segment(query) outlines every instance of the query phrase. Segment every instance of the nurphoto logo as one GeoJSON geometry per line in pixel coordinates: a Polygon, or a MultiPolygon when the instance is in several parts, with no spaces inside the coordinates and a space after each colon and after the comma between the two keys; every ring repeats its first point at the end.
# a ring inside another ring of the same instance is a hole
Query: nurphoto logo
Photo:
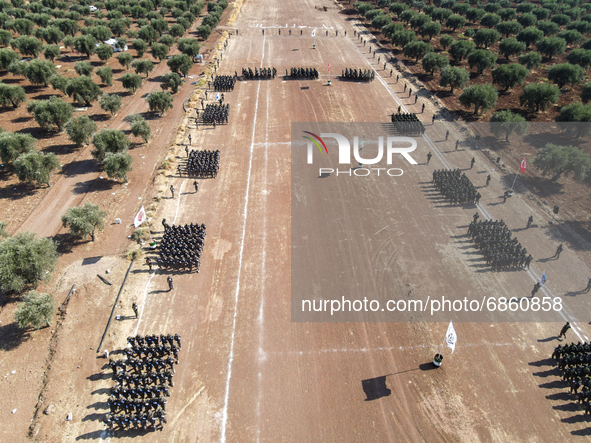
{"type": "MultiPolygon", "coordinates": [[[[393,155],[399,154],[412,165],[418,164],[410,155],[417,147],[417,142],[413,138],[404,136],[379,136],[377,143],[377,153],[374,158],[364,158],[360,155],[364,148],[365,135],[360,145],[358,136],[353,136],[353,158],[360,166],[344,171],[337,170],[335,175],[344,174],[351,176],[351,172],[356,176],[367,176],[374,172],[380,175],[380,171],[386,170],[388,176],[401,176],[404,172],[398,168],[366,168],[365,165],[376,165],[383,160],[385,153],[388,166],[393,164],[393,155]],[[386,137],[386,147],[384,150],[384,140],[386,137]]],[[[320,136],[308,131],[303,131],[306,135],[302,137],[308,140],[307,147],[307,164],[313,164],[314,153],[314,146],[316,146],[320,152],[329,155],[329,151],[326,144],[325,139],[330,138],[336,140],[338,147],[338,163],[344,165],[351,165],[352,161],[351,156],[351,144],[348,138],[341,134],[337,133],[321,133],[320,136]]],[[[335,172],[334,168],[319,168],[319,175],[328,174],[335,172]]]]}

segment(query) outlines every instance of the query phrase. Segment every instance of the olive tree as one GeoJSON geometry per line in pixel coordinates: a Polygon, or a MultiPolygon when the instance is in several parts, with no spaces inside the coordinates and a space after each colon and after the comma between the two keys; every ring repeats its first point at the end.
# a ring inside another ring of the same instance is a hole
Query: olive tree
{"type": "Polygon", "coordinates": [[[82,238],[83,240],[90,236],[92,241],[95,241],[95,230],[103,231],[105,225],[104,221],[107,215],[107,212],[101,210],[99,206],[87,202],[83,206],[71,207],[62,215],[61,219],[63,227],[67,227],[73,236],[82,238]]]}

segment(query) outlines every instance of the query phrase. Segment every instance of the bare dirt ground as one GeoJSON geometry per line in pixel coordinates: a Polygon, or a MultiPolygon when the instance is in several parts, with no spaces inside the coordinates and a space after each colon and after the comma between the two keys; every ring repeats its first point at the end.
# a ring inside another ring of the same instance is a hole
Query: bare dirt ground
{"type": "MultiPolygon", "coordinates": [[[[145,170],[136,170],[126,191],[119,189],[103,203],[110,208],[110,219],[121,217],[123,225],[109,225],[96,243],[76,245],[61,260],[61,270],[46,288],[64,297],[74,282],[78,290],[70,302],[52,349],[52,362],[35,417],[35,406],[42,381],[49,329],[21,335],[12,324],[10,309],[3,309],[1,317],[7,336],[0,362],[1,413],[4,439],[25,440],[31,419],[31,440],[48,441],[133,439],[137,432],[109,434],[102,429],[111,378],[105,360],[95,353],[109,312],[129,263],[119,255],[129,245],[130,223],[140,204],[148,204],[154,195],[163,197],[155,215],[155,238],[162,234],[159,222],[164,217],[171,223],[207,223],[207,236],[200,274],[174,274],[175,290],[166,291],[166,272],[148,272],[142,261],[134,263],[116,311],[121,318],[112,325],[103,348],[122,349],[129,334],[180,333],[184,340],[168,406],[168,425],[160,432],[140,436],[147,441],[570,441],[589,434],[589,425],[549,359],[561,324],[554,323],[456,323],[459,340],[453,357],[447,351],[443,368],[433,371],[430,362],[443,339],[446,323],[291,323],[290,276],[290,121],[388,121],[388,114],[400,104],[415,113],[418,108],[389,77],[366,84],[338,82],[326,87],[328,62],[336,74],[346,67],[377,66],[352,35],[353,28],[332,2],[320,2],[328,11],[318,10],[313,2],[266,2],[250,0],[244,4],[218,73],[231,74],[247,66],[276,66],[280,75],[293,66],[317,66],[322,76],[319,80],[242,82],[224,96],[231,107],[230,124],[214,128],[188,126],[195,147],[222,151],[219,178],[202,181],[198,194],[193,192],[189,178],[176,176],[170,179],[180,195],[173,198],[153,181],[153,169],[170,146],[170,140],[155,145],[162,155],[145,151],[145,170]],[[318,37],[313,51],[312,28],[348,29],[347,37],[318,37]],[[140,307],[140,319],[134,319],[130,307],[135,300],[140,307]],[[97,280],[97,272],[114,282],[110,287],[97,280]],[[57,408],[52,415],[40,413],[50,403],[57,408]],[[64,421],[70,411],[74,420],[64,421]]],[[[391,232],[398,285],[392,288],[393,295],[461,293],[526,296],[543,268],[551,276],[544,292],[580,298],[589,272],[588,243],[573,237],[559,261],[541,261],[552,255],[565,232],[547,223],[548,209],[521,193],[504,205],[497,205],[504,176],[486,156],[467,147],[455,152],[452,147],[458,134],[453,126],[445,123],[427,128],[435,156],[429,166],[419,164],[398,180],[391,200],[396,211],[384,211],[375,223],[397,223],[405,238],[391,232]],[[466,166],[474,155],[477,167],[467,173],[476,184],[489,172],[495,179],[482,193],[481,212],[506,221],[512,229],[522,228],[528,213],[536,214],[537,226],[518,235],[536,259],[532,272],[499,273],[481,272],[467,260],[475,251],[458,244],[475,209],[435,204],[419,184],[430,181],[432,169],[466,166]],[[448,143],[442,141],[446,127],[453,133],[448,143]]],[[[313,230],[336,215],[319,204],[308,209],[317,249],[334,240],[313,230]]],[[[567,338],[588,340],[588,324],[576,323],[567,338]]],[[[185,152],[173,146],[173,155],[181,163],[185,152]]],[[[327,266],[338,271],[340,260],[337,255],[327,266]]],[[[414,155],[421,164],[426,155],[422,147],[414,155]]],[[[345,273],[343,284],[355,284],[355,279],[345,273]]],[[[430,105],[424,116],[427,122],[436,108],[430,105]]]]}

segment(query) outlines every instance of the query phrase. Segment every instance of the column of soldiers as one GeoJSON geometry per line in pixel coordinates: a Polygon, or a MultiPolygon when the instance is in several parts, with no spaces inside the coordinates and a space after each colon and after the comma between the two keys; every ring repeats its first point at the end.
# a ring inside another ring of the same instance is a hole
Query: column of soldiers
{"type": "Polygon", "coordinates": [[[474,219],[470,224],[468,229],[468,233],[472,238],[477,246],[484,254],[487,264],[491,265],[495,271],[505,268],[525,267],[528,268],[533,258],[519,242],[516,237],[511,237],[511,232],[506,225],[503,220],[486,220],[481,222],[477,221],[477,212],[474,219]]]}
{"type": "Polygon", "coordinates": [[[478,203],[481,196],[476,189],[468,177],[460,169],[452,170],[447,170],[443,169],[433,171],[433,182],[444,197],[449,200],[451,204],[461,204],[478,203]]]}
{"type": "Polygon", "coordinates": [[[216,178],[219,172],[220,150],[213,151],[205,150],[191,150],[187,159],[186,170],[187,175],[199,178],[216,178]]]}
{"type": "Polygon", "coordinates": [[[573,343],[563,345],[558,345],[554,350],[552,357],[557,361],[559,369],[563,370],[563,380],[568,382],[570,387],[570,393],[577,394],[577,401],[583,405],[585,409],[585,415],[591,414],[591,408],[590,404],[591,398],[591,378],[589,377],[591,373],[591,344],[586,342],[581,344],[580,340],[577,344],[573,343]],[[577,391],[581,388],[581,392],[577,391]]]}
{"type": "Polygon", "coordinates": [[[373,81],[375,77],[375,71],[367,69],[368,70],[356,69],[345,69],[342,73],[341,78],[346,80],[361,81],[373,81]]]}
{"type": "Polygon", "coordinates": [[[245,80],[260,79],[274,79],[276,75],[277,71],[275,67],[271,68],[260,68],[260,70],[255,66],[254,71],[250,68],[242,68],[242,75],[245,80]]]}
{"type": "Polygon", "coordinates": [[[399,105],[398,112],[391,115],[391,120],[394,125],[394,129],[398,134],[412,136],[421,136],[425,131],[425,127],[416,114],[412,113],[400,113],[401,109],[399,105]]]}
{"type": "Polygon", "coordinates": [[[214,125],[219,124],[228,123],[230,105],[221,103],[216,103],[212,104],[207,104],[201,118],[202,124],[212,124],[214,125]]]}
{"type": "Polygon", "coordinates": [[[128,337],[128,346],[124,351],[127,358],[123,360],[110,360],[109,365],[113,372],[113,377],[116,383],[107,402],[110,412],[103,421],[108,429],[129,430],[151,430],[162,429],[166,421],[166,397],[170,396],[170,387],[174,386],[172,379],[174,372],[174,365],[178,363],[178,356],[181,345],[181,335],[156,335],[128,337]]]}
{"type": "Polygon", "coordinates": [[[165,228],[165,233],[161,242],[159,256],[156,262],[160,268],[170,268],[178,270],[186,270],[199,272],[200,264],[200,260],[206,235],[206,224],[193,224],[181,226],[169,225],[163,219],[163,224],[165,228]]]}
{"type": "Polygon", "coordinates": [[[288,75],[288,71],[286,69],[286,77],[296,78],[300,78],[317,79],[319,75],[318,71],[314,68],[304,68],[300,67],[298,68],[291,68],[288,75]]]}
{"type": "Polygon", "coordinates": [[[236,75],[232,76],[224,75],[215,76],[213,83],[213,87],[215,91],[233,91],[236,81],[236,75]]]}

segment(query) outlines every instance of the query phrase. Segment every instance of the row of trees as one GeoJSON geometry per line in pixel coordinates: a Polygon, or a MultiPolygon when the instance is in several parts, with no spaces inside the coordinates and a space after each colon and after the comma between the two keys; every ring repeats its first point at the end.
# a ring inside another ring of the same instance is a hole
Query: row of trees
{"type": "MultiPolygon", "coordinates": [[[[149,75],[154,68],[154,61],[141,59],[149,47],[153,58],[160,62],[167,58],[170,49],[201,13],[204,3],[195,1],[149,0],[122,2],[118,0],[109,0],[99,5],[108,11],[97,11],[92,19],[86,0],[65,10],[67,3],[54,0],[44,0],[27,4],[20,0],[0,1],[0,46],[10,45],[13,49],[0,49],[0,69],[24,77],[34,85],[53,88],[72,98],[75,103],[89,105],[98,100],[101,108],[113,115],[121,108],[121,96],[114,94],[101,94],[100,86],[92,81],[92,73],[96,73],[104,85],[112,86],[113,72],[107,65],[96,69],[87,61],[76,62],[75,70],[79,77],[68,79],[59,74],[52,62],[61,56],[59,43],[89,57],[95,53],[103,63],[113,56],[113,47],[100,43],[116,35],[116,47],[123,48],[129,44],[136,52],[138,60],[125,51],[117,56],[118,62],[128,70],[133,67],[135,73],[126,72],[120,77],[123,87],[133,94],[142,86],[142,75],[149,75]],[[21,55],[37,58],[42,52],[46,60],[20,61],[21,55]],[[171,25],[163,18],[170,13],[177,23],[171,25]],[[138,30],[131,29],[132,17],[138,25],[138,30]],[[84,18],[84,28],[78,23],[84,18]],[[19,34],[15,39],[11,32],[19,34]]],[[[72,119],[73,107],[56,96],[47,100],[27,102],[27,109],[43,129],[55,131],[65,130],[77,146],[93,142],[92,156],[101,162],[109,177],[127,180],[126,174],[131,170],[132,159],[128,152],[129,140],[122,131],[108,129],[98,132],[96,124],[87,115],[72,119]]],[[[57,261],[57,245],[49,239],[36,239],[33,234],[23,233],[0,241],[0,285],[2,289],[20,292],[50,278],[57,261]]],[[[49,183],[49,173],[60,166],[55,155],[37,152],[34,148],[35,139],[27,134],[1,132],[0,137],[0,155],[5,163],[11,164],[17,173],[28,170],[25,175],[39,182],[49,183]]],[[[192,60],[199,52],[199,43],[193,39],[180,39],[177,44],[181,54],[169,58],[167,62],[171,72],[162,76],[162,90],[146,96],[151,111],[162,113],[172,107],[172,96],[182,84],[181,76],[187,75],[193,64],[192,60]]],[[[50,323],[55,307],[53,296],[31,290],[24,297],[14,314],[19,327],[41,327],[50,323]]],[[[62,222],[74,236],[95,239],[95,231],[103,229],[106,214],[96,205],[86,204],[82,207],[70,208],[62,217],[62,222]]],[[[228,0],[207,3],[208,13],[199,29],[200,35],[206,39],[219,21],[228,0]]],[[[0,106],[16,107],[27,101],[24,87],[0,84],[0,106]]],[[[150,126],[141,115],[128,117],[132,134],[147,142],[151,136],[150,126]]],[[[0,236],[7,236],[4,223],[0,223],[0,236]]]]}
{"type": "MultiPolygon", "coordinates": [[[[585,70],[591,65],[591,39],[584,42],[584,35],[591,33],[591,7],[573,12],[564,4],[559,8],[533,5],[524,8],[522,3],[513,6],[509,2],[489,3],[482,8],[471,3],[458,3],[453,0],[435,0],[432,5],[414,2],[397,3],[386,0],[379,0],[377,6],[388,7],[391,15],[369,3],[354,3],[357,10],[397,46],[401,48],[406,56],[422,63],[423,68],[430,76],[440,72],[439,84],[443,87],[449,87],[452,93],[456,88],[465,89],[470,77],[469,71],[459,66],[464,60],[479,76],[487,69],[492,69],[492,84],[507,92],[518,85],[523,85],[531,70],[540,66],[544,57],[548,60],[566,51],[569,45],[572,49],[567,56],[567,62],[549,67],[547,71],[547,78],[553,85],[538,83],[526,89],[520,98],[521,105],[533,112],[546,109],[557,101],[560,96],[560,89],[567,85],[576,86],[585,82],[585,70]],[[468,22],[480,24],[481,28],[476,30],[469,28],[456,39],[447,34],[438,39],[445,53],[437,53],[429,43],[419,40],[417,34],[429,39],[439,35],[444,24],[452,32],[464,28],[468,22]],[[498,53],[508,60],[516,56],[519,62],[495,67],[498,55],[487,48],[499,42],[498,53]],[[538,51],[524,52],[534,45],[538,51]],[[450,61],[457,65],[450,67],[450,61]]],[[[488,85],[471,87],[462,94],[459,101],[466,107],[474,106],[475,113],[493,108],[496,104],[498,92],[488,85]]]]}

